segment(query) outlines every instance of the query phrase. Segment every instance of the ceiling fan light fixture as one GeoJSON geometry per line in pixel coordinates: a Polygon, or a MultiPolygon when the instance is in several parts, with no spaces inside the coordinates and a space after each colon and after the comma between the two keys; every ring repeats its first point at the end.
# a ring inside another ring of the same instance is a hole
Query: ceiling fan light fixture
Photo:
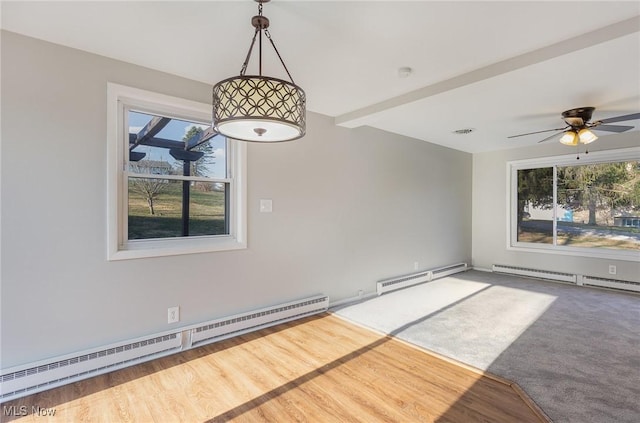
{"type": "Polygon", "coordinates": [[[581,143],[586,144],[588,144],[598,139],[598,137],[591,131],[587,128],[583,128],[578,132],[578,136],[581,143]]]}
{"type": "Polygon", "coordinates": [[[570,130],[565,132],[562,136],[559,141],[563,144],[569,146],[574,146],[578,144],[579,138],[578,134],[574,131],[570,130]]]}
{"type": "Polygon", "coordinates": [[[222,135],[236,140],[262,142],[277,142],[294,140],[303,137],[306,132],[306,96],[304,90],[295,84],[268,31],[269,19],[262,15],[262,6],[270,0],[254,0],[259,3],[257,16],[252,17],[251,23],[255,30],[253,38],[239,76],[224,79],[213,86],[213,128],[222,135]],[[291,82],[262,75],[262,43],[263,33],[274,49],[291,82]],[[257,38],[259,42],[259,75],[246,75],[247,66],[257,38]]]}
{"type": "Polygon", "coordinates": [[[560,130],[563,134],[559,141],[563,144],[570,146],[575,146],[580,143],[585,144],[589,144],[599,139],[589,128],[596,128],[600,131],[619,133],[625,132],[634,128],[634,126],[626,125],[609,125],[611,123],[636,120],[640,119],[640,113],[633,113],[625,115],[616,116],[591,122],[592,113],[596,109],[593,107],[580,107],[582,108],[571,109],[562,113],[562,117],[567,126],[563,128],[550,129],[509,136],[506,138],[515,138],[528,135],[538,134],[546,132],[554,132],[556,133],[537,142],[540,143],[556,138],[560,130]]]}

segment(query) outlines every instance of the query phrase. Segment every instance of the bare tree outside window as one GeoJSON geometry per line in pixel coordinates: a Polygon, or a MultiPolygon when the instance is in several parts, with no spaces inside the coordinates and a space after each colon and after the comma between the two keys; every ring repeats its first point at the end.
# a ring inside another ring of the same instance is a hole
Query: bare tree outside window
{"type": "MultiPolygon", "coordinates": [[[[129,182],[130,190],[141,195],[146,200],[149,210],[149,215],[156,215],[154,205],[156,200],[167,186],[169,180],[161,179],[137,178],[131,178],[129,182]]],[[[148,160],[134,163],[130,163],[130,167],[133,172],[140,173],[151,173],[159,175],[167,175],[171,173],[171,165],[166,162],[160,162],[148,160]]]]}

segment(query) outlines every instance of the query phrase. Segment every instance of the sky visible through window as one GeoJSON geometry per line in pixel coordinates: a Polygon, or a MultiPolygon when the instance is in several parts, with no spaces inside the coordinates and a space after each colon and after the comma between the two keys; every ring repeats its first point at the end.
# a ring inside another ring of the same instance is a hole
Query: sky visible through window
{"type": "MultiPolygon", "coordinates": [[[[225,138],[221,136],[216,136],[208,141],[211,145],[215,156],[214,162],[208,165],[208,172],[207,176],[214,178],[226,178],[225,153],[225,138]]],[[[184,137],[194,125],[205,130],[209,125],[195,123],[176,119],[172,119],[156,136],[161,138],[178,141],[183,141],[184,137]]],[[[182,166],[182,161],[175,160],[169,153],[168,149],[159,148],[140,145],[133,151],[146,153],[144,160],[149,160],[166,161],[174,167],[182,166]]],[[[152,119],[153,115],[131,111],[129,113],[129,133],[137,133],[152,119]]]]}

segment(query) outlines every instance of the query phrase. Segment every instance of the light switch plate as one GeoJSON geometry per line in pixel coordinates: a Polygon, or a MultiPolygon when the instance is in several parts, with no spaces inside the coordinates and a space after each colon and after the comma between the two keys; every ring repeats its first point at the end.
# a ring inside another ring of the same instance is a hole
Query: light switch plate
{"type": "Polygon", "coordinates": [[[263,213],[268,213],[272,212],[272,200],[270,199],[261,199],[260,202],[260,212],[263,213]]]}

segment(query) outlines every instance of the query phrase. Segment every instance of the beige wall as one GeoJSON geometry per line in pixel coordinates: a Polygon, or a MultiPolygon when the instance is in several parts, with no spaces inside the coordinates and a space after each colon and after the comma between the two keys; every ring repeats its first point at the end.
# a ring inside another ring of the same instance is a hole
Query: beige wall
{"type": "Polygon", "coordinates": [[[350,130],[334,126],[332,118],[312,113],[308,115],[308,135],[299,141],[274,145],[248,145],[248,250],[110,262],[106,262],[106,87],[108,81],[206,103],[210,102],[211,86],[11,33],[2,31],[1,280],[2,368],[170,329],[165,320],[168,306],[181,306],[181,323],[185,325],[319,293],[329,294],[333,301],[355,296],[360,289],[373,293],[376,280],[413,271],[414,261],[424,268],[471,260],[471,181],[472,157],[468,154],[369,128],[350,130]],[[274,211],[270,214],[258,213],[259,198],[272,198],[274,211]]]}

